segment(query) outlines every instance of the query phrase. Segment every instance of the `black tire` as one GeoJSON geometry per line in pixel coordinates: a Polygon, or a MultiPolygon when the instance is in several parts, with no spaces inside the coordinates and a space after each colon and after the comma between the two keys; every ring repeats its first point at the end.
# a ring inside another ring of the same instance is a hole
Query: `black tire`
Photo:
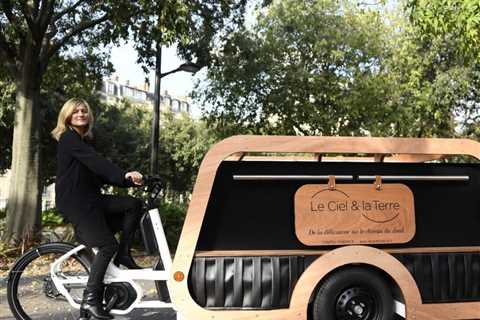
{"type": "MultiPolygon", "coordinates": [[[[7,297],[11,312],[17,320],[56,319],[77,319],[79,314],[78,310],[72,308],[63,296],[59,294],[51,280],[50,273],[50,265],[53,261],[74,248],[74,245],[67,243],[50,243],[43,244],[30,250],[20,257],[10,271],[7,280],[7,297]]],[[[62,273],[73,273],[76,275],[88,275],[91,263],[91,256],[86,250],[82,250],[68,260],[62,267],[62,273]]],[[[69,289],[71,294],[84,291],[82,286],[69,289]]],[[[75,300],[80,299],[76,295],[75,300]]]]}
{"type": "Polygon", "coordinates": [[[320,285],[315,298],[313,306],[313,320],[390,320],[394,319],[394,302],[391,291],[386,281],[380,272],[370,269],[359,267],[349,267],[335,272],[323,281],[320,285]]]}

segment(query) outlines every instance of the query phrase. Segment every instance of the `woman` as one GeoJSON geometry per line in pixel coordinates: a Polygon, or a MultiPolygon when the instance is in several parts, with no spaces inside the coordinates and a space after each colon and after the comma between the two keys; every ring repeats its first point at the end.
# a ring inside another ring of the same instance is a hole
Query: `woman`
{"type": "Polygon", "coordinates": [[[98,251],[93,260],[80,311],[81,319],[87,319],[92,316],[98,319],[113,319],[112,315],[105,311],[102,305],[104,284],[103,280],[107,267],[113,255],[117,252],[114,263],[129,268],[139,268],[130,256],[129,249],[142,213],[142,202],[138,199],[128,196],[101,195],[101,185],[106,184],[123,187],[127,187],[142,184],[142,175],[136,171],[126,172],[96,153],[89,141],[92,137],[92,130],[94,119],[91,109],[86,101],[74,98],[67,101],[62,108],[59,114],[56,128],[50,133],[58,141],[57,152],[56,201],[57,207],[67,221],[73,224],[77,240],[89,247],[97,247],[98,251]],[[119,245],[114,236],[115,232],[122,230],[122,234],[119,245]]]}

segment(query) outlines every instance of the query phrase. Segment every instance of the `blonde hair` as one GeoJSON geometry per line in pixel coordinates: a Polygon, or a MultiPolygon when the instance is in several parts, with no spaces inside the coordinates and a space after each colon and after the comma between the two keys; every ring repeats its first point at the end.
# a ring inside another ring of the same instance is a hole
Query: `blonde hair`
{"type": "Polygon", "coordinates": [[[59,140],[61,135],[65,132],[70,125],[71,118],[77,106],[85,106],[88,111],[88,125],[87,130],[84,136],[91,138],[93,137],[92,129],[94,122],[94,117],[91,109],[89,105],[85,100],[78,98],[73,98],[66,101],[59,113],[56,127],[51,131],[51,134],[55,140],[59,140]]]}

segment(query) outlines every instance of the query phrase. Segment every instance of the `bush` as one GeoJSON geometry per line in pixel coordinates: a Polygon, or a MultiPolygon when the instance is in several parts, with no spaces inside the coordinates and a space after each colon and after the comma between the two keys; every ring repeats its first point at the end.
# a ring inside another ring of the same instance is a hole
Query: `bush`
{"type": "Polygon", "coordinates": [[[180,235],[185,217],[187,208],[187,204],[181,204],[161,202],[159,209],[162,222],[171,253],[174,253],[177,247],[180,235]]]}
{"type": "Polygon", "coordinates": [[[65,223],[62,217],[57,208],[52,208],[42,212],[41,218],[42,226],[57,226],[64,225],[65,223]]]}

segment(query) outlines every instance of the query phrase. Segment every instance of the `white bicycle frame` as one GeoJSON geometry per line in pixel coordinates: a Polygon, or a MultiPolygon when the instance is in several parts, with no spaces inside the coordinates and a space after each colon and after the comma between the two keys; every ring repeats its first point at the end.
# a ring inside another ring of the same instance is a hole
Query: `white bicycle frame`
{"type": "MultiPolygon", "coordinates": [[[[152,224],[161,259],[165,270],[154,270],[150,268],[135,270],[122,270],[110,262],[104,278],[104,283],[107,284],[115,282],[125,282],[130,284],[137,293],[137,297],[128,309],[124,310],[113,309],[109,312],[113,314],[121,315],[130,313],[133,309],[140,308],[174,308],[173,304],[158,300],[142,301],[143,295],[143,288],[134,280],[167,281],[171,272],[172,260],[158,209],[151,209],[148,213],[152,224]]],[[[66,276],[61,273],[61,265],[73,255],[85,248],[85,245],[79,245],[56,260],[51,266],[50,272],[51,278],[56,288],[67,300],[72,307],[79,309],[81,304],[76,303],[66,288],[67,285],[87,284],[88,277],[84,276],[66,276]]],[[[177,311],[177,319],[181,318],[177,311]]]]}

